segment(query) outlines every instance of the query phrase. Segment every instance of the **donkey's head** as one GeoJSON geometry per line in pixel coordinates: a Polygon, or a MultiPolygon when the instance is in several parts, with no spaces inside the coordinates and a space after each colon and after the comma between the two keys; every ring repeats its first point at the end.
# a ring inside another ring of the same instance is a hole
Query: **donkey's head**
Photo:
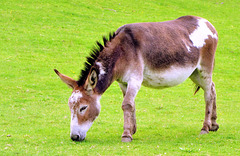
{"type": "Polygon", "coordinates": [[[97,94],[95,90],[98,78],[96,71],[93,68],[89,74],[86,81],[83,86],[79,86],[77,82],[73,79],[69,77],[62,74],[55,69],[56,74],[60,77],[63,82],[73,89],[72,95],[70,97],[68,101],[69,106],[71,113],[71,121],[70,130],[71,128],[70,136],[73,141],[82,141],[85,139],[87,131],[88,131],[91,126],[93,122],[99,114],[100,110],[100,95],[97,94]]]}

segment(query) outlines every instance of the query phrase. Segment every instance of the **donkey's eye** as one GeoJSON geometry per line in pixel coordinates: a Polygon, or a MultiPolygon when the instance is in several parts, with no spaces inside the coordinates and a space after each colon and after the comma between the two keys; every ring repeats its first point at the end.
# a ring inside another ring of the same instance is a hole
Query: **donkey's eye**
{"type": "Polygon", "coordinates": [[[80,112],[83,112],[85,110],[87,110],[85,109],[89,106],[83,106],[80,108],[80,112]]]}

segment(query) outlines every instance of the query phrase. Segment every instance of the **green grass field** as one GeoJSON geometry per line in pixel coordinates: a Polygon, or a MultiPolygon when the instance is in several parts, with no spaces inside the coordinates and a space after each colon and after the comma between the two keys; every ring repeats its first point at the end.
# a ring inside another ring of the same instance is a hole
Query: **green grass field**
{"type": "Polygon", "coordinates": [[[240,21],[239,0],[171,0],[165,1],[149,0],[124,0],[120,1],[114,0],[107,2],[103,0],[60,0],[56,1],[52,0],[0,0],[0,115],[0,155],[240,155],[240,68],[240,21]],[[73,142],[70,138],[70,113],[67,102],[72,90],[62,83],[52,69],[57,68],[60,72],[77,79],[86,57],[97,40],[127,23],[164,21],[175,19],[184,15],[194,15],[206,18],[214,25],[219,34],[219,45],[216,53],[214,78],[217,94],[218,122],[220,129],[216,132],[211,132],[207,135],[199,135],[203,121],[205,108],[202,89],[197,95],[193,96],[193,83],[189,80],[176,87],[162,90],[156,90],[142,87],[136,99],[137,131],[131,143],[121,143],[121,136],[123,129],[122,94],[116,82],[103,94],[101,101],[101,113],[87,134],[86,140],[82,142],[73,142]]]}

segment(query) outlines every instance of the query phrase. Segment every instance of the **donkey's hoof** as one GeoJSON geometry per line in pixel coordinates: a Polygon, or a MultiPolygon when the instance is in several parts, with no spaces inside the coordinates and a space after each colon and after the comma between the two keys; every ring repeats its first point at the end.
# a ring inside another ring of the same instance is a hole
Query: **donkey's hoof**
{"type": "Polygon", "coordinates": [[[205,130],[201,130],[200,135],[206,134],[210,133],[209,132],[205,130]]]}
{"type": "Polygon", "coordinates": [[[131,142],[132,140],[132,138],[128,137],[122,137],[122,140],[120,141],[125,142],[131,142]]]}
{"type": "Polygon", "coordinates": [[[217,131],[219,129],[219,125],[217,124],[214,125],[213,124],[210,130],[211,131],[217,131]]]}

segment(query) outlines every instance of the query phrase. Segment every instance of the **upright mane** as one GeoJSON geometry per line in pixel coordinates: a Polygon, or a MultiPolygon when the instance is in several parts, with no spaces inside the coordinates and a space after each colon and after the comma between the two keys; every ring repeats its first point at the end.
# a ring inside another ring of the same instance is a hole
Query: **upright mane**
{"type": "Polygon", "coordinates": [[[92,49],[88,57],[86,57],[86,61],[84,65],[84,67],[81,71],[80,74],[78,82],[77,80],[78,86],[80,86],[84,85],[84,84],[90,71],[92,66],[94,65],[96,60],[100,54],[107,45],[107,42],[111,42],[112,39],[115,38],[116,34],[113,32],[114,33],[109,33],[108,39],[106,36],[103,36],[103,45],[98,41],[97,40],[96,44],[92,49]]]}

